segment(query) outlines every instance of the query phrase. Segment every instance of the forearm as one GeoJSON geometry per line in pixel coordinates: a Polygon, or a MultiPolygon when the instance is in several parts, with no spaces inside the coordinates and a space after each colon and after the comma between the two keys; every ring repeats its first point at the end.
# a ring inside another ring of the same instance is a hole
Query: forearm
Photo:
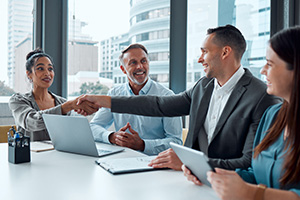
{"type": "MultiPolygon", "coordinates": [[[[266,200],[280,200],[284,199],[293,200],[299,200],[300,198],[297,194],[291,191],[284,190],[271,188],[266,188],[264,194],[263,199],[266,200]]],[[[255,195],[258,189],[257,185],[253,184],[248,184],[249,188],[248,186],[247,194],[245,195],[245,199],[253,200],[255,199],[255,195]]]]}
{"type": "Polygon", "coordinates": [[[77,103],[72,100],[70,101],[68,101],[62,104],[61,107],[61,111],[63,115],[67,114],[69,112],[74,109],[74,105],[77,103]]]}
{"type": "Polygon", "coordinates": [[[179,144],[182,144],[182,140],[180,138],[172,137],[168,137],[170,138],[156,139],[144,139],[145,145],[144,153],[148,155],[155,155],[170,148],[171,148],[169,143],[172,142],[179,144]]]}
{"type": "Polygon", "coordinates": [[[218,167],[223,169],[234,170],[238,168],[245,168],[243,169],[250,167],[251,163],[251,154],[249,155],[244,155],[240,158],[230,159],[218,159],[210,158],[209,161],[211,164],[213,168],[218,167]]]}
{"type": "Polygon", "coordinates": [[[297,194],[291,191],[282,190],[270,188],[267,188],[264,194],[264,199],[267,200],[280,200],[284,199],[293,200],[299,200],[300,198],[297,194]]]}
{"type": "Polygon", "coordinates": [[[113,96],[111,99],[111,108],[112,112],[134,114],[147,116],[164,117],[162,116],[169,117],[188,115],[190,110],[190,102],[185,99],[187,98],[183,95],[161,96],[153,96],[147,95],[149,96],[136,96],[132,97],[118,96],[113,96]]]}

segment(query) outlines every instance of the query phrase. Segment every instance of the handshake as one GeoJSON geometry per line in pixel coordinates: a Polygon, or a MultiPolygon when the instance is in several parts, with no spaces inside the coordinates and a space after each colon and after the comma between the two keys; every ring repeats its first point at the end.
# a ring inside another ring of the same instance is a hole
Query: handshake
{"type": "Polygon", "coordinates": [[[102,107],[111,108],[111,98],[110,96],[100,95],[81,95],[73,101],[74,105],[74,109],[77,113],[85,116],[90,115],[98,111],[98,109],[102,107]]]}

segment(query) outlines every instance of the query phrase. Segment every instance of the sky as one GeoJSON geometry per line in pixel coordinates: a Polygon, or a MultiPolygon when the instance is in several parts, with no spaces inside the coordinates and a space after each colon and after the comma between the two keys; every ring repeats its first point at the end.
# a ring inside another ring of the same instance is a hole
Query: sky
{"type": "MultiPolygon", "coordinates": [[[[75,14],[76,18],[89,24],[85,27],[84,26],[83,32],[92,36],[94,40],[99,41],[105,39],[107,39],[112,36],[119,35],[125,33],[129,31],[129,8],[130,10],[129,0],[75,0],[75,14]]],[[[69,0],[69,12],[71,15],[74,8],[74,0],[69,0]]]]}
{"type": "MultiPolygon", "coordinates": [[[[128,32],[129,28],[129,8],[130,10],[129,0],[69,0],[69,17],[72,17],[73,11],[75,6],[75,14],[76,18],[89,24],[83,28],[83,33],[92,36],[93,41],[99,41],[110,38],[108,37],[119,35],[128,32]]],[[[7,4],[8,0],[0,0],[0,28],[1,26],[0,35],[0,80],[8,83],[7,74],[7,8],[8,8],[7,4]]]]}

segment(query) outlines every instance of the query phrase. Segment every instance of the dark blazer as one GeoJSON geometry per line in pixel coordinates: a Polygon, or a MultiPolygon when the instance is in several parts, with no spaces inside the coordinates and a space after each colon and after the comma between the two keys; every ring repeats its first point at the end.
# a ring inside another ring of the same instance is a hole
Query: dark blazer
{"type": "Polygon", "coordinates": [[[201,78],[191,89],[176,95],[163,97],[151,96],[121,97],[112,97],[112,112],[128,113],[151,116],[178,116],[189,115],[189,130],[185,145],[204,152],[210,159],[210,163],[215,167],[219,167],[227,169],[246,168],[250,166],[251,162],[253,140],[261,117],[264,112],[269,106],[280,102],[280,99],[266,93],[266,85],[261,81],[253,76],[248,69],[245,69],[245,73],[238,82],[232,92],[218,122],[210,144],[208,144],[207,135],[203,127],[206,117],[210,101],[214,86],[214,78],[209,79],[205,77],[201,78]]]}

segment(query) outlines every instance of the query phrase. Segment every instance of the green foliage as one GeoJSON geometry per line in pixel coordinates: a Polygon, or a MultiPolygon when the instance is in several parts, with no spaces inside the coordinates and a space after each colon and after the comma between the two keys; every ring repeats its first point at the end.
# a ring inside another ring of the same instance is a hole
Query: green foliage
{"type": "Polygon", "coordinates": [[[109,90],[110,89],[106,86],[102,84],[98,81],[97,80],[96,84],[92,83],[93,82],[89,82],[83,83],[80,87],[80,92],[76,92],[71,95],[73,96],[78,96],[84,94],[93,94],[102,95],[106,95],[109,90]]]}
{"type": "Polygon", "coordinates": [[[4,81],[0,81],[0,96],[10,96],[15,93],[15,91],[4,84],[4,81]]]}

